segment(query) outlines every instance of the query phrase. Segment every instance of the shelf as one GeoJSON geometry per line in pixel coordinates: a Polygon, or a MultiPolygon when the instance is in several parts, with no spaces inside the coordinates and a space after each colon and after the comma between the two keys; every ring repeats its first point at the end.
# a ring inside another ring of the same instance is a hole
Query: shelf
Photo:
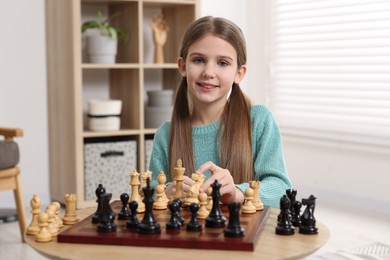
{"type": "Polygon", "coordinates": [[[90,179],[85,175],[85,145],[90,142],[127,139],[135,142],[136,170],[141,173],[146,170],[152,147],[152,141],[157,128],[145,128],[145,105],[147,101],[147,91],[152,90],[170,89],[175,90],[181,77],[177,67],[177,53],[181,39],[188,25],[198,16],[199,0],[68,0],[64,1],[46,1],[48,80],[48,102],[50,173],[50,193],[52,199],[64,203],[64,195],[71,193],[77,194],[77,208],[96,206],[96,201],[86,198],[86,185],[90,179]],[[99,10],[105,18],[120,11],[121,15],[110,21],[111,25],[130,32],[130,38],[127,44],[119,40],[115,64],[91,64],[87,52],[87,35],[94,32],[88,30],[82,34],[80,29],[83,22],[95,19],[99,10]],[[93,99],[103,100],[117,99],[122,101],[122,109],[120,117],[120,131],[88,131],[88,101],[93,99]],[[152,30],[150,25],[153,15],[162,14],[170,28],[164,48],[165,64],[153,64],[154,47],[152,30]]]}

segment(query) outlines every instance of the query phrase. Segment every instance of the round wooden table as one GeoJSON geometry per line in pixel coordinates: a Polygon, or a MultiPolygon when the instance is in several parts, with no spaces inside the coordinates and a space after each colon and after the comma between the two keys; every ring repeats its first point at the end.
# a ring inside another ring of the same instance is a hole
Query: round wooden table
{"type": "MultiPolygon", "coordinates": [[[[279,209],[271,209],[265,226],[258,240],[254,251],[209,250],[153,247],[121,246],[68,243],[57,243],[56,239],[47,243],[42,243],[36,242],[34,236],[25,235],[25,241],[33,248],[42,255],[51,259],[78,259],[83,260],[88,259],[101,260],[112,259],[118,260],[121,259],[172,259],[188,260],[193,259],[197,260],[212,259],[238,259],[242,260],[249,259],[300,259],[313,253],[327,242],[330,234],[328,228],[324,225],[317,221],[318,234],[314,235],[307,235],[299,234],[297,228],[295,234],[287,236],[276,235],[275,230],[279,209]]],[[[78,216],[82,219],[92,214],[96,209],[92,208],[77,210],[78,216]]]]}

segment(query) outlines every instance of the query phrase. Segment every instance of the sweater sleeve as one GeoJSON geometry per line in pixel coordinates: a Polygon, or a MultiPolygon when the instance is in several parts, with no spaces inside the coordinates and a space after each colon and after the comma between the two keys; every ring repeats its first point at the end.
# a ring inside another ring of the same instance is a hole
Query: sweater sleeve
{"type": "Polygon", "coordinates": [[[154,137],[149,169],[152,173],[152,186],[156,186],[158,184],[157,179],[158,174],[163,170],[168,180],[169,180],[168,160],[169,138],[169,130],[170,126],[169,122],[164,123],[157,131],[154,137]]]}
{"type": "MultiPolygon", "coordinates": [[[[264,205],[269,205],[274,208],[280,208],[280,199],[287,189],[291,188],[291,183],[289,179],[283,155],[281,135],[277,124],[271,112],[263,106],[261,112],[255,114],[255,118],[253,118],[253,154],[255,179],[260,181],[260,197],[264,205]]],[[[244,192],[249,186],[248,183],[236,185],[244,192]]]]}

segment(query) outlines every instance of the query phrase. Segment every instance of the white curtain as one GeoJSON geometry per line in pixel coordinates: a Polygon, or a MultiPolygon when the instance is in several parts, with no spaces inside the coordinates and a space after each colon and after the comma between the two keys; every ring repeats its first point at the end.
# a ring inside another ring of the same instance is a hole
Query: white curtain
{"type": "Polygon", "coordinates": [[[268,91],[268,104],[274,113],[281,128],[282,134],[286,136],[305,138],[342,143],[352,143],[364,146],[375,146],[386,150],[390,149],[390,0],[271,0],[270,11],[269,49],[270,65],[270,79],[268,91]]]}

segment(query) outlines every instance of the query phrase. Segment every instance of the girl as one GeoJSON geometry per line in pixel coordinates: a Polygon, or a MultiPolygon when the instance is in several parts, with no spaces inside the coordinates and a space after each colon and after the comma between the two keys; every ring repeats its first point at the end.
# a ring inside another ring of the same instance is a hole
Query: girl
{"type": "MultiPolygon", "coordinates": [[[[220,191],[222,203],[238,202],[243,203],[245,189],[249,187],[248,180],[261,180],[260,197],[263,203],[272,207],[278,208],[280,199],[287,189],[291,188],[282,153],[281,139],[278,127],[271,112],[265,107],[260,105],[252,105],[249,99],[241,90],[239,84],[246,74],[246,43],[240,28],[229,20],[207,16],[199,19],[192,23],[183,37],[178,65],[182,78],[176,94],[171,121],[163,124],[158,130],[155,135],[149,170],[153,172],[154,185],[160,171],[164,171],[168,179],[172,181],[177,159],[181,159],[186,170],[186,176],[183,182],[183,190],[185,194],[195,182],[189,177],[193,172],[206,174],[206,180],[199,190],[203,193],[216,179],[221,185],[220,191]]],[[[169,199],[175,192],[175,182],[169,182],[165,191],[169,199]]]]}

